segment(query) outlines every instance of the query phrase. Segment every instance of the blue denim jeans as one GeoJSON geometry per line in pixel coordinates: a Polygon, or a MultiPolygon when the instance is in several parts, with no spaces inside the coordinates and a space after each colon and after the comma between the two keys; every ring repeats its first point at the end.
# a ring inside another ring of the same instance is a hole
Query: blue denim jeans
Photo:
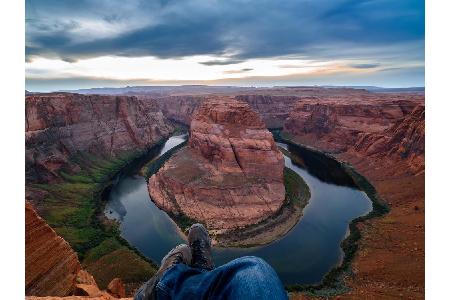
{"type": "MultiPolygon", "coordinates": [[[[160,300],[171,299],[243,299],[247,300],[256,299],[261,300],[268,299],[272,300],[287,299],[287,295],[281,282],[273,268],[263,260],[256,257],[248,256],[236,259],[210,271],[191,267],[184,264],[177,264],[166,271],[161,279],[156,285],[156,299],[160,300]]],[[[135,295],[135,299],[139,299],[139,292],[135,295]]]]}

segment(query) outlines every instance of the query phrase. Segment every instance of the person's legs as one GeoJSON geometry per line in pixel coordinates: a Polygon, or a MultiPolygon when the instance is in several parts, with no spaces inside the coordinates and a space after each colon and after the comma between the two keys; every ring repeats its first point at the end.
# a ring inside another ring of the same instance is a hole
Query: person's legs
{"type": "Polygon", "coordinates": [[[287,299],[286,293],[275,271],[262,259],[250,256],[236,259],[215,269],[212,259],[211,242],[208,232],[202,224],[193,224],[190,229],[188,237],[189,246],[181,245],[170,251],[162,261],[161,266],[156,275],[139,289],[135,296],[135,300],[163,299],[263,299],[275,300],[280,299],[287,299]]]}
{"type": "Polygon", "coordinates": [[[178,264],[167,270],[156,286],[156,291],[157,299],[267,299],[273,300],[282,299],[287,299],[287,295],[280,280],[274,270],[264,260],[252,256],[239,258],[210,271],[190,267],[184,264],[178,264]]]}
{"type": "Polygon", "coordinates": [[[166,271],[175,265],[180,264],[191,264],[192,258],[192,254],[189,246],[184,244],[180,244],[167,253],[167,255],[162,259],[160,268],[159,269],[152,278],[141,286],[135,294],[134,300],[149,300],[156,299],[156,291],[155,286],[159,281],[166,271]]]}

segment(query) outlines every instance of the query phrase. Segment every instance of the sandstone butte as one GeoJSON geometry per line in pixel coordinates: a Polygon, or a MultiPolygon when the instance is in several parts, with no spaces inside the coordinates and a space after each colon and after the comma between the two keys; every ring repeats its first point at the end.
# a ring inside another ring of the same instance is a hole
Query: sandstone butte
{"type": "Polygon", "coordinates": [[[56,233],[36,212],[30,203],[26,200],[25,207],[25,220],[26,224],[25,249],[25,266],[26,270],[25,289],[26,299],[105,299],[117,299],[114,297],[124,297],[124,288],[120,279],[116,278],[108,285],[108,293],[104,291],[100,291],[93,277],[87,272],[81,269],[80,263],[76,254],[65,240],[56,234],[56,233]]]}
{"type": "Polygon", "coordinates": [[[78,171],[80,167],[70,161],[70,157],[80,151],[111,159],[124,152],[129,151],[141,150],[173,132],[173,127],[168,123],[162,113],[150,102],[142,101],[130,96],[110,96],[86,95],[63,93],[52,93],[27,96],[25,100],[26,128],[25,138],[26,142],[26,176],[27,182],[50,182],[59,180],[59,171],[63,170],[67,173],[78,171]]]}
{"type": "Polygon", "coordinates": [[[223,97],[202,102],[192,119],[188,145],[173,155],[156,174],[149,179],[149,191],[154,202],[164,210],[174,214],[182,214],[205,224],[214,233],[222,233],[259,222],[277,211],[284,201],[285,193],[283,180],[284,160],[273,139],[260,117],[246,103],[223,97]]]}
{"type": "MultiPolygon", "coordinates": [[[[348,162],[374,185],[381,198],[388,202],[391,210],[388,214],[380,218],[371,219],[359,225],[362,235],[356,258],[352,265],[354,275],[346,281],[351,288],[349,292],[336,298],[343,299],[422,299],[424,294],[425,236],[424,228],[425,216],[424,189],[425,143],[425,118],[424,97],[420,95],[410,95],[411,100],[396,101],[396,95],[377,96],[377,101],[352,102],[345,99],[338,101],[324,101],[311,104],[299,103],[286,122],[284,129],[295,141],[324,151],[333,152],[337,159],[348,162]]],[[[297,293],[292,299],[307,299],[311,298],[297,293]]]]}

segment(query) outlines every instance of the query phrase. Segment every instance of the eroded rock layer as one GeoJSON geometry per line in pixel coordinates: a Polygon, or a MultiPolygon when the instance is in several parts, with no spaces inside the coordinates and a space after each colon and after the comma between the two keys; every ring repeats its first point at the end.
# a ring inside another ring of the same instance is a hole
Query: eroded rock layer
{"type": "Polygon", "coordinates": [[[223,97],[219,99],[209,100],[202,103],[192,120],[188,146],[176,153],[149,181],[149,191],[156,204],[165,210],[175,214],[183,214],[206,224],[208,228],[217,232],[222,232],[258,222],[273,214],[281,207],[285,194],[283,179],[284,160],[273,139],[260,117],[245,103],[223,97]]]}
{"type": "Polygon", "coordinates": [[[71,294],[75,287],[77,274],[81,268],[80,263],[76,254],[65,240],[56,234],[56,232],[41,219],[35,211],[30,203],[26,201],[25,208],[25,220],[26,224],[25,231],[25,287],[26,295],[43,296],[65,296],[71,294]]]}
{"type": "Polygon", "coordinates": [[[413,110],[415,106],[421,103],[421,99],[405,100],[390,100],[381,94],[364,98],[354,98],[346,99],[338,97],[333,98],[313,99],[306,100],[299,102],[289,116],[284,125],[284,131],[296,137],[296,139],[302,143],[330,152],[338,153],[348,151],[358,140],[362,134],[369,134],[380,133],[386,130],[413,110]]]}
{"type": "Polygon", "coordinates": [[[424,171],[425,167],[425,109],[424,105],[418,105],[413,111],[402,118],[389,128],[380,133],[369,133],[360,135],[355,145],[350,148],[349,152],[364,157],[369,157],[377,159],[405,160],[412,172],[416,174],[424,171]]]}
{"type": "Polygon", "coordinates": [[[59,171],[63,169],[67,172],[79,170],[77,166],[69,162],[69,157],[80,151],[111,158],[125,151],[143,149],[147,146],[170,134],[172,129],[160,111],[151,103],[139,100],[134,97],[124,96],[106,96],[59,93],[26,96],[26,179],[30,182],[47,182],[57,180],[59,171]]]}
{"type": "Polygon", "coordinates": [[[268,128],[276,128],[283,127],[284,122],[287,118],[290,112],[295,106],[295,105],[302,98],[297,96],[279,95],[267,95],[255,94],[253,95],[239,95],[235,97],[238,100],[247,102],[253,110],[257,111],[261,116],[263,120],[268,128]]]}

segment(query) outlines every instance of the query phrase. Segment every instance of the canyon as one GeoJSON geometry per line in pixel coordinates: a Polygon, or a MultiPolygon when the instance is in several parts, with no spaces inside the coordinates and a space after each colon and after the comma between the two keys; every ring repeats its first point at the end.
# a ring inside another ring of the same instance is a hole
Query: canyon
{"type": "Polygon", "coordinates": [[[244,102],[222,97],[203,101],[192,118],[188,146],[175,153],[149,181],[149,191],[153,200],[159,207],[176,215],[181,214],[205,224],[211,232],[221,233],[260,222],[278,210],[284,201],[285,193],[283,178],[284,160],[273,139],[260,117],[244,102]]]}
{"type": "MultiPolygon", "coordinates": [[[[140,256],[125,243],[114,229],[116,225],[99,217],[100,200],[102,191],[110,185],[114,175],[127,166],[132,160],[145,154],[167,138],[176,129],[153,104],[128,96],[83,95],[67,93],[29,94],[25,99],[26,133],[25,131],[26,198],[36,211],[76,252],[80,260],[77,264],[90,272],[95,278],[100,289],[106,289],[110,281],[117,277],[122,279],[128,295],[155,272],[155,265],[140,256]],[[119,263],[114,265],[107,262],[115,258],[119,263]]],[[[50,265],[44,276],[52,280],[51,276],[65,278],[64,271],[58,264],[50,265]]],[[[30,291],[31,295],[53,295],[51,286],[36,292],[30,291]]],[[[61,251],[61,256],[74,257],[68,252],[61,251]]],[[[39,234],[39,231],[29,229],[31,234],[39,234]]],[[[30,268],[26,275],[34,273],[30,268]]],[[[52,258],[46,257],[50,263],[52,258]]]]}
{"type": "Polygon", "coordinates": [[[106,96],[59,93],[30,95],[25,98],[25,110],[26,130],[25,134],[26,152],[26,181],[31,182],[48,182],[57,181],[60,177],[60,170],[70,174],[77,171],[81,168],[69,160],[79,152],[85,152],[108,158],[114,158],[125,152],[144,148],[167,136],[173,131],[173,127],[165,121],[163,114],[154,107],[151,103],[140,101],[133,97],[125,96],[106,96]]]}
{"type": "MultiPolygon", "coordinates": [[[[357,224],[361,234],[358,251],[352,266],[353,275],[344,279],[351,289],[339,299],[382,298],[421,298],[424,294],[424,244],[425,112],[423,93],[376,93],[362,89],[306,87],[220,90],[193,93],[178,89],[172,94],[130,92],[130,95],[85,95],[69,93],[31,94],[26,97],[26,181],[27,215],[36,215],[26,239],[32,241],[47,240],[55,242],[62,249],[54,262],[47,253],[48,262],[39,270],[28,267],[26,272],[27,282],[31,282],[29,295],[69,295],[77,269],[84,269],[95,277],[98,290],[106,290],[112,279],[121,278],[127,295],[154,272],[154,266],[119,241],[112,233],[114,225],[100,217],[101,229],[90,229],[97,223],[95,193],[108,174],[114,173],[131,161],[135,154],[151,147],[172,134],[177,122],[190,126],[190,138],[187,146],[176,152],[149,181],[149,192],[156,204],[174,215],[181,215],[204,222],[215,233],[231,231],[262,220],[279,209],[284,200],[283,171],[283,158],[266,127],[281,128],[283,137],[297,143],[328,153],[340,161],[350,165],[369,180],[392,210],[386,215],[357,224]],[[60,284],[49,287],[33,279],[40,276],[52,283],[57,277],[64,278],[60,284]],[[130,264],[126,268],[121,264],[119,270],[107,264],[113,258],[130,264]],[[39,224],[37,214],[41,215],[48,225],[39,224]],[[142,271],[129,275],[130,269],[142,271]],[[59,293],[51,292],[54,287],[59,293]],[[71,268],[60,267],[66,264],[71,268]]],[[[300,293],[292,293],[294,299],[314,298],[300,293]]]]}
{"type": "MultiPolygon", "coordinates": [[[[402,99],[405,95],[377,95],[377,99],[358,104],[348,99],[339,102],[327,100],[309,103],[299,103],[287,119],[284,128],[284,136],[299,143],[333,154],[337,159],[350,164],[373,184],[379,195],[389,204],[390,212],[384,217],[371,219],[357,226],[362,232],[359,251],[351,268],[355,276],[345,280],[352,290],[338,298],[343,299],[376,298],[395,299],[399,297],[410,299],[420,299],[424,296],[425,220],[424,184],[425,180],[425,111],[423,95],[409,95],[408,99],[402,99]]],[[[307,299],[314,298],[298,294],[293,299],[307,299]]]]}

